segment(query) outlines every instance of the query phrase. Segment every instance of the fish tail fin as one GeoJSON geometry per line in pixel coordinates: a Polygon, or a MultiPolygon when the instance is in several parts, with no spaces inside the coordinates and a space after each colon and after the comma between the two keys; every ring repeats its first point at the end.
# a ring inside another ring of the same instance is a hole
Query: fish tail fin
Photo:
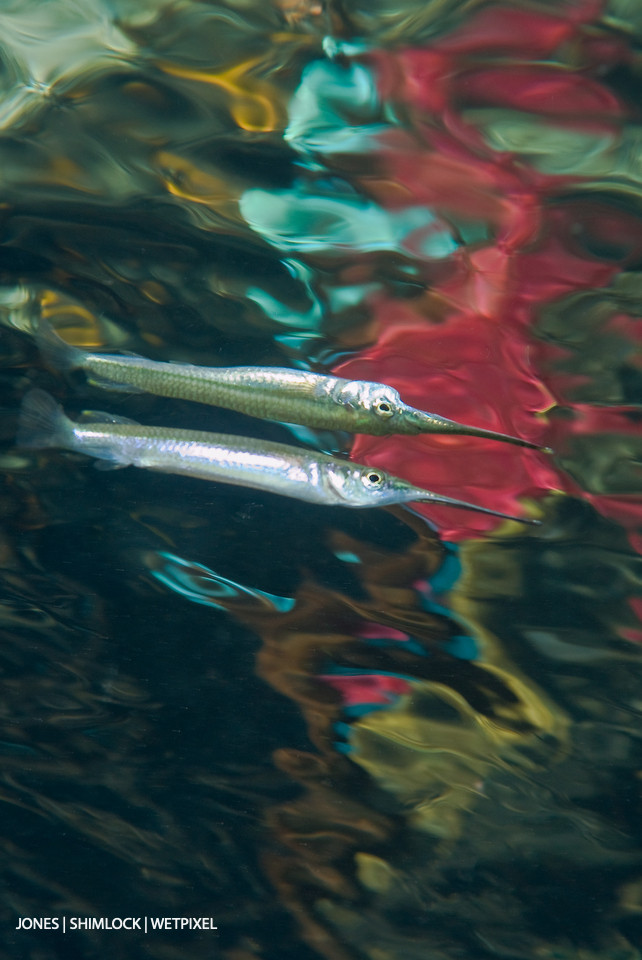
{"type": "Polygon", "coordinates": [[[59,404],[46,391],[35,389],[27,393],[23,400],[18,422],[17,441],[18,446],[36,448],[59,447],[69,447],[73,445],[73,422],[67,417],[59,404]]]}
{"type": "Polygon", "coordinates": [[[70,344],[60,337],[48,320],[40,319],[36,333],[36,341],[40,351],[48,365],[57,370],[66,371],[81,367],[88,355],[88,351],[70,344]]]}

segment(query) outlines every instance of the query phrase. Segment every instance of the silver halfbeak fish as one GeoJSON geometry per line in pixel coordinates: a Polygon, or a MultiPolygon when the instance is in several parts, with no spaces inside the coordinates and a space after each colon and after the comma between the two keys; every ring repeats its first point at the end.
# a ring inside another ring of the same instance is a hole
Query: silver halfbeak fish
{"type": "Polygon", "coordinates": [[[140,425],[102,412],[86,411],[77,422],[70,420],[51,396],[40,390],[34,390],[25,395],[19,421],[18,445],[30,447],[60,447],[93,456],[115,468],[132,465],[166,473],[179,474],[267,491],[322,505],[354,507],[372,507],[413,502],[430,502],[468,509],[536,525],[536,520],[519,518],[426,491],[379,469],[336,459],[328,455],[256,439],[140,425]]]}
{"type": "Polygon", "coordinates": [[[96,353],[67,344],[48,323],[41,321],[37,334],[37,340],[42,353],[58,369],[83,369],[93,385],[108,389],[142,392],[218,406],[259,418],[304,425],[311,428],[377,435],[401,434],[414,435],[424,433],[475,436],[551,452],[529,441],[477,427],[469,426],[415,408],[404,403],[395,388],[381,383],[353,380],[289,368],[249,366],[216,368],[180,363],[153,361],[140,356],[96,353]]]}

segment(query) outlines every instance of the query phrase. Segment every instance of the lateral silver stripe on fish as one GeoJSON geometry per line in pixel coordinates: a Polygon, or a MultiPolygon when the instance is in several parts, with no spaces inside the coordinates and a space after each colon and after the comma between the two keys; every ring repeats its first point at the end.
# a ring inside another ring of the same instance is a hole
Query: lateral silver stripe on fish
{"type": "Polygon", "coordinates": [[[256,439],[169,428],[144,426],[101,412],[86,413],[80,422],[71,420],[51,396],[40,390],[32,390],[24,398],[19,421],[18,444],[32,447],[58,447],[80,452],[107,462],[115,467],[132,465],[166,473],[179,474],[267,491],[314,503],[333,506],[370,507],[417,502],[438,503],[536,524],[534,520],[518,518],[424,490],[379,469],[337,459],[329,455],[256,439]]]}
{"type": "Polygon", "coordinates": [[[529,441],[490,430],[461,424],[438,415],[417,409],[403,402],[397,390],[388,385],[374,382],[349,380],[334,376],[287,368],[251,366],[214,368],[189,364],[154,361],[135,355],[121,355],[96,353],[67,344],[46,321],[41,321],[36,337],[43,355],[59,369],[83,369],[93,384],[104,388],[147,392],[157,395],[218,406],[255,417],[302,425],[312,428],[382,436],[392,434],[447,434],[486,438],[550,452],[529,441]]]}

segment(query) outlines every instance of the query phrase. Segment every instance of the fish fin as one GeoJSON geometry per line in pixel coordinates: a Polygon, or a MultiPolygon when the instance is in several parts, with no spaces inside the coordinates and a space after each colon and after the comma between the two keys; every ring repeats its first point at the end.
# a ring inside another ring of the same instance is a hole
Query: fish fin
{"type": "Polygon", "coordinates": [[[128,417],[121,417],[114,413],[107,413],[103,410],[83,410],[78,416],[78,423],[121,423],[126,426],[135,427],[140,427],[138,420],[132,420],[128,417]]]}
{"type": "MultiPolygon", "coordinates": [[[[130,384],[124,383],[118,383],[113,381],[108,378],[98,375],[93,372],[87,372],[87,381],[91,386],[116,392],[132,394],[143,393],[144,391],[130,384]]],[[[134,354],[128,354],[122,353],[118,355],[138,357],[140,355],[134,354]]]]}
{"type": "Polygon", "coordinates": [[[87,351],[66,342],[56,331],[48,321],[41,319],[38,324],[36,335],[36,341],[40,351],[46,362],[55,369],[65,371],[81,367],[88,355],[87,351]]]}
{"type": "Polygon", "coordinates": [[[83,410],[77,418],[78,423],[116,424],[137,426],[141,425],[136,421],[126,417],[112,414],[104,411],[88,410],[83,410]]]}
{"type": "Polygon", "coordinates": [[[70,447],[70,429],[73,434],[73,424],[66,416],[60,405],[46,391],[35,389],[28,392],[24,397],[19,416],[17,436],[17,445],[24,447],[40,448],[53,447],[70,447]]]}
{"type": "MultiPolygon", "coordinates": [[[[437,526],[426,516],[418,511],[405,502],[404,504],[396,505],[405,513],[411,514],[413,517],[417,518],[421,521],[432,531],[438,531],[437,526]]],[[[388,509],[392,512],[391,508],[388,509]]]]}
{"type": "MultiPolygon", "coordinates": [[[[67,343],[47,320],[40,319],[36,333],[36,341],[41,353],[48,365],[57,370],[66,371],[86,367],[86,362],[93,352],[67,343]]],[[[133,386],[128,384],[115,383],[110,380],[95,373],[86,368],[87,381],[92,385],[104,389],[124,392],[132,394],[144,392],[133,386]]],[[[118,356],[131,357],[140,359],[140,355],[130,351],[118,351],[118,356]]]]}
{"type": "MultiPolygon", "coordinates": [[[[101,452],[101,459],[96,459],[93,465],[95,469],[102,472],[123,469],[131,464],[117,460],[106,459],[105,454],[101,452]]],[[[87,452],[91,454],[90,448],[87,452]]]]}

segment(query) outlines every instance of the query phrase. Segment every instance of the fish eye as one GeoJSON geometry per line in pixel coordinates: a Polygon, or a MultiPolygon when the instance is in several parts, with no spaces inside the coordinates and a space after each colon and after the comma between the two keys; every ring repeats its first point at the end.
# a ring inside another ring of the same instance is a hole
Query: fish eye
{"type": "Polygon", "coordinates": [[[391,404],[388,400],[382,399],[376,402],[374,406],[375,411],[380,417],[387,418],[393,415],[394,411],[391,404]]]}
{"type": "Polygon", "coordinates": [[[376,485],[380,484],[383,480],[383,476],[375,471],[371,470],[365,475],[365,479],[368,483],[372,485],[376,485]]]}

